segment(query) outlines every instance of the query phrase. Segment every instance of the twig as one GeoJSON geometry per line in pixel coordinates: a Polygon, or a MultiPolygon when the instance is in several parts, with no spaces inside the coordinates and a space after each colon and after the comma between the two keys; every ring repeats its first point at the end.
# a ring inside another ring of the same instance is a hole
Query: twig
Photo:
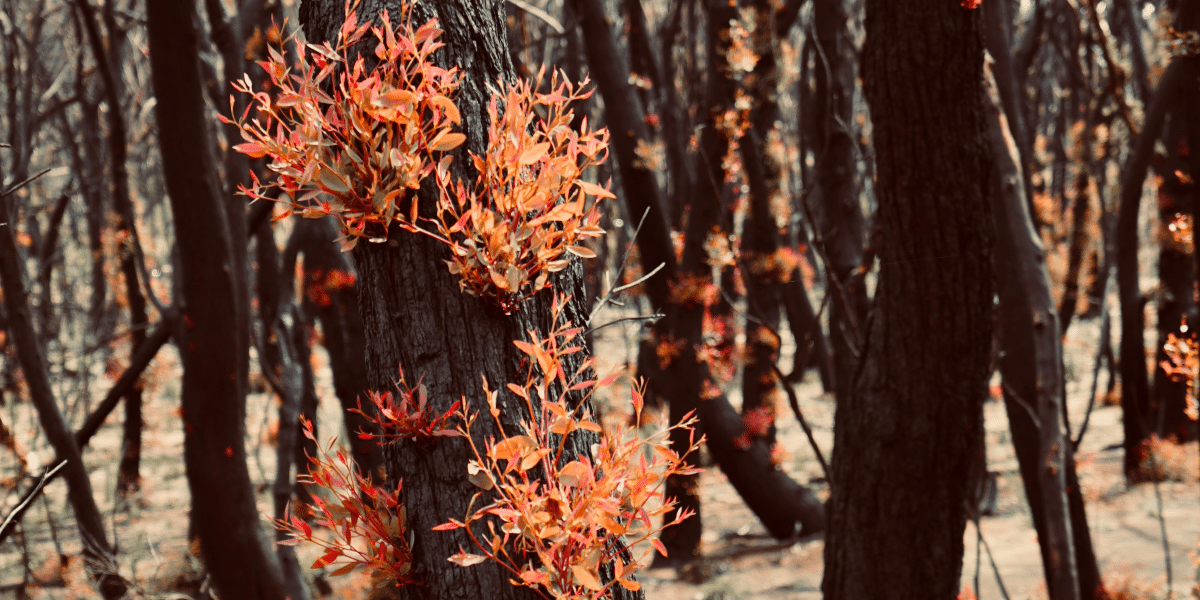
{"type": "MultiPolygon", "coordinates": [[[[772,371],[779,384],[783,388],[789,399],[789,403],[808,440],[823,471],[827,483],[832,489],[833,483],[828,465],[816,441],[811,428],[803,414],[797,397],[788,380],[787,376],[779,369],[777,364],[772,363],[772,371]]],[[[800,357],[796,364],[804,364],[807,359],[807,353],[814,343],[816,334],[819,329],[822,315],[828,303],[830,295],[826,289],[826,293],[802,344],[798,342],[796,351],[800,357]]],[[[754,316],[737,308],[735,304],[722,288],[721,295],[736,312],[740,314],[750,322],[754,322],[761,326],[775,338],[777,344],[782,344],[782,338],[776,329],[769,324],[754,316]]],[[[738,263],[738,268],[745,272],[745,268],[740,259],[736,259],[738,263]]]]}
{"type": "MultiPolygon", "coordinates": [[[[644,282],[664,267],[666,263],[660,263],[660,265],[653,270],[636,281],[626,285],[611,289],[602,296],[593,309],[587,320],[589,324],[602,307],[609,302],[614,294],[644,282]]],[[[649,206],[644,212],[637,226],[634,231],[627,248],[620,267],[613,278],[619,281],[626,268],[636,241],[645,220],[650,212],[649,206]]]]}
{"type": "MultiPolygon", "coordinates": [[[[834,484],[828,465],[816,441],[811,428],[801,410],[798,399],[793,388],[776,364],[772,364],[772,371],[787,395],[793,412],[805,433],[818,461],[822,468],[827,484],[832,488],[834,484]]],[[[814,319],[814,323],[807,334],[803,346],[797,345],[797,351],[802,352],[800,364],[807,360],[807,354],[815,340],[815,335],[820,325],[820,319],[828,303],[829,295],[828,290],[823,298],[822,303],[814,319]]],[[[777,340],[782,341],[778,333],[767,327],[775,336],[777,340]]]]}
{"type": "Polygon", "coordinates": [[[519,8],[527,13],[536,17],[545,23],[558,34],[565,34],[565,29],[559,21],[543,10],[535,6],[521,0],[506,0],[511,4],[519,8]]]}
{"type": "MultiPolygon", "coordinates": [[[[1011,600],[1007,592],[996,562],[988,544],[982,533],[979,520],[976,516],[974,520],[977,530],[978,539],[982,544],[987,553],[990,562],[992,566],[997,583],[1004,600],[1011,600]]],[[[978,590],[975,591],[978,595],[978,590]]]]}
{"type": "Polygon", "coordinates": [[[773,365],[772,369],[781,386],[782,386],[789,399],[789,403],[796,417],[805,433],[825,476],[826,483],[832,488],[833,482],[828,465],[816,441],[811,428],[804,416],[799,405],[798,398],[790,383],[786,382],[783,374],[780,370],[777,365],[773,365]]]}
{"type": "Polygon", "coordinates": [[[45,175],[53,169],[47,168],[40,172],[18,183],[6,190],[0,193],[0,199],[5,198],[29,184],[45,175]]]}
{"type": "Polygon", "coordinates": [[[1041,431],[1041,422],[1038,414],[1031,405],[1026,402],[1016,391],[1011,385],[1006,382],[1003,382],[1003,389],[1027,412],[1036,428],[1041,431]]]}
{"type": "Polygon", "coordinates": [[[647,280],[665,267],[665,263],[661,263],[650,272],[636,280],[630,283],[619,286],[610,290],[613,294],[635,287],[647,281],[647,280]]]}
{"type": "Polygon", "coordinates": [[[37,495],[46,484],[67,464],[64,459],[45,471],[34,486],[18,504],[14,507],[0,524],[0,541],[7,537],[9,528],[19,521],[20,516],[24,513],[35,500],[37,495]]]}
{"type": "Polygon", "coordinates": [[[615,320],[602,325],[591,328],[583,332],[583,335],[589,335],[604,328],[624,322],[637,321],[649,321],[651,324],[666,316],[660,312],[651,315],[647,315],[627,317],[615,320]]]}

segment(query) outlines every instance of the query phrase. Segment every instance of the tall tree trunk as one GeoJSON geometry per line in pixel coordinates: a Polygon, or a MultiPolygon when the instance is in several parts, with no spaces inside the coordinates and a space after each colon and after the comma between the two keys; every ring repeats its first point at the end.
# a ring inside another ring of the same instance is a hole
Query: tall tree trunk
{"type": "MultiPolygon", "coordinates": [[[[1195,83],[1200,80],[1200,54],[1193,54],[1179,59],[1185,62],[1190,73],[1188,79],[1194,84],[1185,89],[1185,97],[1181,102],[1182,109],[1176,115],[1186,115],[1187,145],[1189,149],[1187,170],[1190,174],[1192,181],[1191,187],[1193,227],[1200,222],[1200,116],[1195,108],[1200,104],[1200,86],[1195,83]]],[[[1200,439],[1200,424],[1195,419],[1190,420],[1183,415],[1181,411],[1168,411],[1164,429],[1169,434],[1174,434],[1182,441],[1200,439]]],[[[1181,5],[1178,16],[1177,30],[1195,32],[1200,31],[1200,6],[1194,2],[1181,5]]],[[[1200,280],[1200,239],[1193,235],[1193,255],[1197,262],[1195,275],[1200,280]]],[[[1200,381],[1191,381],[1188,385],[1196,386],[1200,385],[1200,381]]],[[[1191,331],[1197,331],[1194,324],[1191,331]]],[[[1191,407],[1194,412],[1198,407],[1191,407]]]]}
{"type": "MultiPolygon", "coordinates": [[[[140,289],[137,262],[143,260],[136,238],[136,214],[130,193],[127,165],[127,134],[123,107],[124,83],[121,71],[125,44],[124,31],[116,23],[112,0],[105,2],[103,18],[108,36],[107,47],[101,38],[93,9],[85,0],[77,2],[81,19],[94,55],[100,67],[108,108],[109,140],[113,197],[113,205],[118,217],[118,228],[122,234],[118,250],[130,312],[131,358],[146,341],[148,327],[147,302],[140,289]]],[[[125,417],[118,474],[118,492],[123,495],[136,491],[140,486],[139,468],[141,453],[142,413],[142,384],[139,378],[125,397],[125,417]]]]}
{"type": "MultiPolygon", "coordinates": [[[[1024,196],[1018,152],[1013,141],[995,83],[988,72],[988,90],[992,101],[988,113],[989,135],[994,161],[992,178],[993,209],[998,230],[997,269],[1000,305],[1001,372],[1005,388],[1004,395],[1012,429],[1014,446],[1021,445],[1018,456],[1043,555],[1047,586],[1054,600],[1103,597],[1103,589],[1098,580],[1088,531],[1080,500],[1081,532],[1075,532],[1077,525],[1069,505],[1069,486],[1075,475],[1069,440],[1063,435],[1063,380],[1061,335],[1042,248],[1024,196]],[[1077,570],[1077,546],[1082,540],[1092,564],[1077,570]],[[1031,424],[1036,411],[1038,425],[1022,431],[1031,424]],[[1081,587],[1085,569],[1090,580],[1081,587]]],[[[1077,197],[1076,202],[1086,202],[1086,197],[1077,197]]],[[[1077,480],[1074,493],[1079,494],[1077,480]]]]}
{"type": "Polygon", "coordinates": [[[202,557],[222,599],[284,600],[284,593],[278,562],[267,548],[246,463],[244,389],[237,374],[242,370],[240,307],[232,242],[211,142],[200,76],[194,1],[147,0],[147,13],[151,67],[165,178],[173,212],[180,267],[180,290],[183,315],[175,329],[183,364],[182,401],[185,436],[184,454],[192,500],[192,530],[199,538],[202,557]]]}
{"type": "MultiPolygon", "coordinates": [[[[292,464],[296,465],[296,474],[307,473],[308,461],[304,453],[305,440],[301,435],[300,414],[302,405],[311,387],[311,378],[305,376],[312,367],[303,362],[308,359],[307,348],[299,349],[295,343],[297,330],[306,326],[298,320],[300,314],[295,305],[292,291],[294,287],[294,264],[280,268],[280,256],[270,224],[265,224],[256,233],[257,284],[259,311],[262,328],[262,339],[259,348],[260,367],[269,381],[278,382],[274,391],[280,395],[280,403],[276,449],[276,477],[273,487],[275,519],[285,518],[294,490],[303,501],[311,500],[305,488],[292,474],[292,464]]],[[[292,600],[306,600],[309,594],[303,584],[303,574],[292,546],[279,544],[274,548],[281,565],[283,581],[287,595],[292,600]]],[[[277,530],[274,537],[277,542],[289,539],[285,531],[277,530]]]]}
{"type": "Polygon", "coordinates": [[[1017,72],[1019,65],[1014,65],[1012,27],[1014,20],[1010,11],[1020,7],[1006,0],[999,0],[980,5],[984,13],[986,48],[995,61],[993,67],[1001,101],[1010,131],[1018,149],[1025,197],[1029,202],[1032,196],[1031,171],[1033,149],[1025,105],[1027,97],[1021,84],[1025,79],[1025,72],[1017,72]]]}
{"type": "Polygon", "coordinates": [[[958,595],[970,485],[968,476],[983,440],[982,403],[986,394],[993,324],[992,222],[987,187],[990,160],[986,142],[982,90],[983,50],[980,13],[951,0],[867,0],[864,84],[872,115],[876,154],[881,268],[862,366],[849,396],[837,403],[829,530],[826,537],[824,596],[841,600],[886,598],[953,599],[958,595]]]}
{"type": "MultiPolygon", "coordinates": [[[[520,305],[512,315],[502,316],[480,299],[461,293],[458,278],[447,271],[444,261],[450,253],[440,241],[390,228],[387,244],[360,243],[354,250],[361,313],[365,329],[368,383],[376,390],[391,390],[400,364],[411,383],[421,379],[433,410],[441,414],[462,397],[473,404],[481,400],[480,378],[485,377],[492,389],[502,390],[515,379],[522,355],[512,341],[529,339],[529,332],[548,333],[551,329],[551,293],[543,292],[520,305]]],[[[433,526],[468,516],[468,505],[478,489],[467,480],[467,463],[472,456],[465,440],[445,437],[424,450],[404,441],[384,447],[385,466],[391,481],[404,481],[401,499],[406,509],[406,529],[411,538],[414,575],[423,579],[425,585],[398,588],[399,598],[460,599],[534,598],[535,591],[509,584],[511,574],[489,561],[463,570],[448,563],[446,558],[471,545],[464,531],[433,532],[433,526]]],[[[504,3],[472,0],[435,0],[414,6],[413,19],[419,23],[437,16],[445,44],[434,58],[444,65],[456,65],[464,75],[456,100],[467,139],[452,165],[460,177],[470,177],[466,151],[486,152],[488,86],[499,79],[511,80],[514,73],[504,36],[504,3]]],[[[334,39],[343,21],[343,2],[306,0],[301,6],[301,22],[311,43],[334,39]]],[[[563,311],[564,317],[581,326],[588,318],[582,295],[582,266],[576,261],[552,281],[559,294],[573,296],[563,311]]],[[[383,7],[396,15],[398,3],[392,0],[365,1],[358,9],[362,18],[374,18],[383,7]]],[[[569,444],[564,460],[588,454],[591,440],[582,435],[569,444]]],[[[480,442],[500,434],[489,419],[481,419],[472,427],[480,442]]],[[[510,407],[500,414],[510,432],[518,426],[523,411],[510,407]]],[[[572,373],[582,359],[582,352],[573,354],[562,368],[572,373]]],[[[433,198],[422,193],[422,214],[432,216],[433,198]]],[[[639,598],[643,595],[615,587],[616,598],[639,598]]],[[[501,396],[501,405],[518,406],[507,393],[501,396]]],[[[570,401],[580,404],[584,399],[575,391],[570,401]]]]}
{"type": "MultiPolygon", "coordinates": [[[[29,389],[32,402],[48,441],[54,450],[58,460],[65,460],[64,474],[67,481],[67,498],[72,507],[84,545],[83,554],[105,600],[114,600],[125,595],[128,585],[116,571],[112,547],[108,543],[101,514],[95,502],[89,477],[80,449],[60,411],[53,395],[45,358],[29,309],[22,255],[15,238],[16,195],[0,198],[0,219],[4,224],[0,229],[0,278],[8,327],[16,346],[17,357],[29,389]]],[[[4,186],[4,176],[0,172],[0,186],[4,186]]]]}
{"type": "MultiPolygon", "coordinates": [[[[758,0],[751,4],[758,25],[753,33],[752,49],[759,58],[748,79],[753,103],[750,116],[751,126],[739,143],[750,194],[750,206],[744,221],[740,244],[742,276],[746,286],[747,312],[742,383],[742,415],[747,424],[747,435],[761,435],[773,447],[775,443],[775,414],[780,383],[775,376],[781,340],[778,334],[782,310],[781,288],[793,274],[793,269],[781,269],[776,261],[780,243],[780,231],[790,220],[789,204],[783,202],[783,165],[780,157],[769,144],[772,134],[779,137],[777,104],[779,78],[777,70],[778,40],[773,21],[775,8],[774,3],[758,0]]],[[[800,346],[805,338],[798,338],[795,343],[800,346]]]]}
{"type": "Polygon", "coordinates": [[[661,262],[667,265],[660,273],[645,283],[647,294],[656,310],[661,311],[666,305],[669,291],[668,284],[675,271],[675,262],[665,201],[655,173],[639,161],[636,151],[640,140],[649,143],[650,139],[642,105],[629,81],[630,71],[618,49],[601,0],[566,0],[573,3],[580,20],[590,75],[595,80],[600,93],[605,100],[605,120],[612,133],[611,141],[621,178],[623,192],[630,216],[636,222],[646,213],[646,220],[637,240],[645,271],[651,271],[661,262]]]}
{"type": "MultiPolygon", "coordinates": [[[[1157,203],[1161,234],[1158,265],[1159,289],[1155,323],[1158,336],[1156,347],[1149,424],[1151,430],[1158,436],[1187,434],[1189,420],[1185,415],[1186,395],[1195,382],[1189,379],[1179,380],[1160,366],[1169,359],[1165,349],[1171,337],[1184,338],[1197,327],[1195,293],[1196,287],[1196,259],[1193,255],[1196,246],[1181,237],[1175,226],[1176,220],[1195,213],[1193,185],[1185,182],[1189,159],[1187,129],[1191,110],[1184,108],[1191,94],[1186,91],[1178,96],[1178,103],[1172,108],[1161,139],[1167,151],[1157,171],[1162,178],[1157,193],[1157,203]]],[[[1200,84],[1186,86],[1192,88],[1200,84]]]]}
{"type": "Polygon", "coordinates": [[[362,410],[371,411],[374,404],[365,401],[368,389],[365,356],[365,333],[358,306],[356,273],[347,256],[340,252],[334,240],[337,234],[330,220],[305,220],[296,224],[296,234],[305,236],[299,242],[304,258],[306,305],[311,305],[322,330],[322,335],[329,358],[335,394],[342,406],[345,426],[355,459],[361,470],[377,480],[382,480],[382,455],[375,441],[358,439],[358,432],[378,433],[375,426],[362,415],[351,411],[359,407],[359,398],[363,399],[362,410]]]}
{"type": "Polygon", "coordinates": [[[1145,328],[1144,299],[1139,287],[1138,242],[1138,219],[1145,176],[1169,109],[1190,84],[1185,76],[1186,67],[1183,61],[1174,58],[1160,79],[1160,83],[1147,106],[1143,127],[1122,170],[1121,181],[1121,201],[1115,232],[1117,279],[1121,311],[1121,333],[1120,362],[1122,419],[1124,431],[1124,468],[1127,478],[1137,478],[1143,443],[1149,435],[1150,419],[1148,377],[1145,352],[1144,332],[1145,328]]]}
{"type": "Polygon", "coordinates": [[[816,183],[823,206],[822,229],[830,262],[827,275],[845,289],[845,298],[834,297],[830,303],[829,327],[834,359],[836,398],[841,399],[849,395],[860,357],[862,339],[855,339],[854,332],[862,332],[866,320],[867,302],[865,283],[860,270],[862,266],[865,222],[856,184],[857,165],[854,153],[853,131],[849,129],[854,121],[853,106],[856,77],[854,47],[849,28],[845,0],[814,0],[814,22],[820,58],[816,68],[817,91],[815,101],[816,183]]]}

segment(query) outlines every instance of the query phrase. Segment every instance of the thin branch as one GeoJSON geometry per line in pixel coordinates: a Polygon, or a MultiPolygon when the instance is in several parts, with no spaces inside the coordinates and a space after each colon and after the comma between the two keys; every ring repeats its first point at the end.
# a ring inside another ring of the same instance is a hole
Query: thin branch
{"type": "Polygon", "coordinates": [[[665,263],[661,263],[649,273],[630,283],[619,286],[611,290],[614,294],[640,285],[650,279],[654,275],[664,268],[665,268],[665,263]]]}
{"type": "Polygon", "coordinates": [[[47,168],[40,172],[16,184],[7,190],[0,193],[0,199],[5,198],[29,184],[45,175],[53,169],[47,168]]]}
{"type": "MultiPolygon", "coordinates": [[[[983,535],[980,526],[979,518],[975,517],[974,522],[977,529],[978,539],[982,544],[987,553],[990,562],[999,588],[1004,600],[1011,600],[1008,594],[997,565],[989,545],[983,535]]],[[[975,591],[978,595],[978,590],[975,591]]]]}
{"type": "MultiPolygon", "coordinates": [[[[665,267],[665,263],[661,263],[655,269],[635,282],[611,289],[599,300],[593,309],[587,320],[589,324],[591,321],[605,304],[611,301],[612,296],[616,293],[639,284],[647,280],[661,269],[665,267]]],[[[614,279],[619,280],[627,267],[628,262],[643,225],[650,211],[650,207],[647,207],[634,231],[627,248],[620,267],[614,276],[614,279]]]]}
{"type": "Polygon", "coordinates": [[[67,461],[62,460],[45,471],[31,490],[27,492],[25,497],[15,506],[0,524],[0,541],[7,537],[9,529],[18,522],[23,514],[32,504],[36,497],[46,485],[50,481],[57,475],[60,470],[66,466],[67,461]]]}
{"type": "MultiPolygon", "coordinates": [[[[816,441],[812,430],[801,410],[798,399],[786,375],[773,362],[772,367],[773,373],[779,384],[783,388],[789,399],[789,403],[795,416],[803,429],[816,457],[822,468],[827,483],[832,489],[833,483],[828,465],[816,441]]],[[[815,341],[816,334],[820,327],[822,314],[827,306],[830,295],[827,289],[820,307],[813,320],[813,324],[809,329],[802,344],[797,342],[797,351],[799,358],[795,363],[803,365],[807,360],[807,354],[812,347],[815,341]]],[[[729,304],[735,312],[743,316],[749,322],[753,322],[761,326],[775,338],[777,344],[782,344],[782,338],[776,329],[769,324],[754,316],[736,307],[736,305],[722,288],[721,295],[729,304]]],[[[736,259],[738,268],[745,272],[745,267],[740,258],[736,259]]]]}
{"type": "Polygon", "coordinates": [[[1040,431],[1043,426],[1037,412],[1027,401],[1022,398],[1010,384],[1003,382],[1003,390],[1007,393],[1027,412],[1035,427],[1040,431]]]}
{"type": "Polygon", "coordinates": [[[647,321],[652,324],[665,316],[665,314],[659,313],[654,313],[656,314],[621,318],[599,326],[588,329],[583,334],[586,336],[600,330],[623,322],[638,321],[647,321]]]}
{"type": "Polygon", "coordinates": [[[565,30],[562,24],[548,13],[541,9],[522,0],[507,0],[507,2],[536,17],[545,23],[558,34],[564,34],[565,30]]]}

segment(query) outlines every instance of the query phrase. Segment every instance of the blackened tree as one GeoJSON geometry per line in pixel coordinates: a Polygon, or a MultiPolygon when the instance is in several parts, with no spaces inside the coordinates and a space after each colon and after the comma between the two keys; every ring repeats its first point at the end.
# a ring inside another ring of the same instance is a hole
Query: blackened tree
{"type": "Polygon", "coordinates": [[[278,562],[266,546],[246,462],[245,439],[245,390],[238,375],[243,368],[241,310],[234,261],[235,254],[209,131],[209,123],[203,96],[195,25],[194,1],[152,0],[146,4],[156,114],[166,183],[174,218],[180,268],[181,317],[176,321],[176,336],[183,364],[182,403],[185,434],[184,453],[192,504],[190,527],[199,540],[204,562],[222,598],[281,600],[285,597],[278,562]]]}
{"type": "Polygon", "coordinates": [[[874,125],[880,233],[880,273],[862,364],[850,395],[838,403],[835,416],[835,442],[823,588],[826,597],[847,600],[874,598],[955,599],[959,590],[971,466],[983,441],[982,404],[986,393],[994,315],[991,252],[993,233],[987,186],[989,168],[982,95],[983,52],[980,13],[955,0],[867,0],[864,83],[874,125]]]}

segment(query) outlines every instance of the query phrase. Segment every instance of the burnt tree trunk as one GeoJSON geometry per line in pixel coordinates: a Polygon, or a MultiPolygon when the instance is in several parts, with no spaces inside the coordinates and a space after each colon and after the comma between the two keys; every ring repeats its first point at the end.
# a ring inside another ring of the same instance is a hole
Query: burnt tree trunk
{"type": "MultiPolygon", "coordinates": [[[[376,391],[393,389],[399,364],[412,384],[421,379],[433,410],[442,413],[463,397],[474,410],[486,410],[480,378],[485,377],[492,389],[504,390],[508,382],[518,383],[522,355],[512,341],[529,339],[529,332],[550,332],[552,294],[544,291],[518,307],[512,315],[501,315],[482,300],[460,292],[458,277],[449,273],[444,262],[450,252],[441,242],[392,227],[386,243],[359,243],[354,251],[360,309],[366,335],[365,351],[368,382],[376,391]]],[[[462,569],[447,562],[447,557],[472,546],[464,531],[433,532],[434,526],[467,516],[470,499],[479,490],[467,479],[467,462],[472,456],[465,440],[447,437],[424,449],[404,441],[384,447],[385,465],[390,481],[403,481],[401,500],[406,507],[414,573],[425,585],[398,588],[399,598],[462,599],[537,598],[535,591],[510,585],[510,574],[491,561],[462,569]]],[[[514,77],[504,33],[504,3],[472,0],[437,0],[415,5],[413,17],[417,23],[437,16],[445,44],[434,58],[442,64],[458,66],[464,77],[456,98],[467,140],[458,152],[452,167],[462,179],[472,179],[466,152],[484,153],[487,143],[487,85],[514,77]]],[[[310,42],[333,40],[343,21],[343,2],[306,0],[301,6],[301,21],[310,42]]],[[[552,281],[557,293],[572,296],[563,316],[582,326],[588,315],[583,305],[582,266],[576,261],[552,281]]],[[[510,432],[524,416],[514,395],[500,394],[501,418],[510,432]]],[[[363,2],[358,9],[363,18],[372,18],[385,8],[396,15],[397,1],[375,0],[363,2]]],[[[491,419],[480,418],[473,428],[479,442],[500,433],[491,419]]],[[[582,435],[567,447],[564,460],[587,454],[592,440],[582,435]]],[[[434,196],[421,193],[422,215],[431,216],[434,196]]],[[[643,595],[615,586],[615,598],[639,598],[643,595]]],[[[562,366],[569,373],[579,366],[582,351],[562,366]]],[[[576,391],[571,400],[583,401],[576,391]]]]}
{"type": "Polygon", "coordinates": [[[872,115],[876,153],[880,262],[879,282],[861,367],[848,397],[839,401],[836,411],[829,531],[826,538],[824,596],[841,600],[900,598],[952,600],[958,595],[972,466],[983,443],[982,403],[986,395],[993,325],[992,221],[988,199],[989,157],[982,92],[983,54],[981,14],[950,0],[867,0],[864,84],[872,115]]]}
{"type": "Polygon", "coordinates": [[[361,398],[363,411],[373,410],[373,404],[365,399],[368,390],[365,357],[365,333],[357,299],[357,279],[349,257],[340,252],[334,240],[337,234],[330,220],[305,220],[296,224],[296,235],[302,235],[299,245],[304,259],[306,305],[311,305],[321,327],[323,341],[329,356],[334,390],[342,407],[345,425],[355,459],[360,469],[378,481],[382,479],[382,455],[375,441],[358,439],[360,431],[377,433],[375,426],[362,415],[351,410],[358,408],[361,398]]]}
{"type": "Polygon", "coordinates": [[[989,136],[995,163],[992,178],[993,208],[998,229],[997,256],[997,281],[1000,299],[1000,369],[1004,384],[1004,398],[1023,481],[1042,552],[1047,587],[1053,599],[1104,598],[1077,479],[1071,446],[1064,434],[1062,415],[1065,385],[1063,380],[1061,336],[1043,249],[1025,200],[1017,151],[994,83],[990,79],[989,136]],[[1037,425],[1029,409],[1037,412],[1037,425]]]}
{"type": "Polygon", "coordinates": [[[856,184],[856,163],[853,133],[849,128],[854,121],[855,57],[845,0],[813,0],[816,41],[820,49],[816,75],[815,114],[816,184],[823,207],[822,229],[830,264],[826,266],[828,278],[838,281],[845,291],[845,298],[835,295],[829,306],[829,323],[835,373],[834,377],[836,398],[841,399],[849,395],[860,357],[862,340],[856,339],[854,333],[863,331],[867,310],[866,288],[862,273],[865,222],[856,184]]]}
{"type": "MultiPolygon", "coordinates": [[[[779,116],[777,100],[779,80],[777,68],[778,40],[773,22],[774,3],[758,0],[751,5],[759,25],[753,32],[753,51],[760,57],[748,79],[753,101],[750,117],[751,126],[740,141],[750,206],[744,221],[740,248],[742,260],[739,265],[746,289],[747,309],[742,385],[742,412],[744,420],[759,420],[751,434],[760,435],[773,447],[776,441],[775,415],[779,393],[775,371],[779,357],[781,339],[778,334],[782,311],[782,287],[794,272],[777,263],[781,230],[791,218],[781,190],[784,166],[777,150],[768,145],[774,132],[777,147],[780,132],[776,126],[779,116]],[[770,416],[770,426],[763,429],[764,419],[770,416]],[[763,415],[753,416],[754,410],[765,411],[763,415]]],[[[797,354],[803,353],[804,337],[796,338],[797,354]]]]}
{"type": "Polygon", "coordinates": [[[645,121],[645,110],[629,80],[630,71],[617,46],[611,26],[607,21],[602,0],[567,0],[572,2],[580,20],[589,71],[605,101],[605,121],[612,134],[611,142],[619,169],[625,202],[635,223],[646,213],[646,219],[637,242],[640,250],[644,271],[648,272],[664,262],[665,268],[645,284],[647,294],[654,308],[660,312],[666,305],[668,297],[668,283],[675,272],[675,254],[671,243],[670,224],[665,201],[655,173],[639,161],[636,152],[638,141],[651,141],[645,121]]]}
{"type": "MultiPolygon", "coordinates": [[[[105,600],[114,600],[127,594],[128,584],[116,572],[112,547],[108,543],[102,517],[94,498],[89,477],[79,445],[69,428],[54,398],[44,353],[34,325],[28,301],[22,255],[15,238],[16,196],[0,199],[0,248],[0,284],[8,328],[15,344],[17,357],[28,386],[31,400],[47,439],[59,460],[65,460],[64,475],[67,482],[67,499],[74,512],[81,538],[90,542],[84,545],[83,554],[105,600]]],[[[4,186],[4,176],[0,172],[0,186],[4,186]]]]}
{"type": "Polygon", "coordinates": [[[1124,433],[1124,470],[1128,478],[1137,479],[1143,443],[1149,436],[1151,426],[1150,395],[1145,350],[1144,332],[1145,328],[1144,299],[1139,286],[1138,241],[1138,215],[1143,192],[1144,180],[1169,109],[1190,85],[1185,76],[1186,66],[1182,60],[1174,59],[1163,74],[1147,106],[1142,129],[1122,170],[1120,206],[1115,231],[1117,279],[1121,313],[1121,346],[1119,352],[1122,418],[1124,433]]]}
{"type": "MultiPolygon", "coordinates": [[[[1195,312],[1196,259],[1192,255],[1195,249],[1194,244],[1182,237],[1183,232],[1176,229],[1176,221],[1195,212],[1192,184],[1185,181],[1188,165],[1187,121],[1192,120],[1189,109],[1183,109],[1190,93],[1184,92],[1179,95],[1164,127],[1162,140],[1167,151],[1156,171],[1162,178],[1156,194],[1160,227],[1158,272],[1159,286],[1155,324],[1158,335],[1152,379],[1149,430],[1160,436],[1186,434],[1188,420],[1184,413],[1187,394],[1194,381],[1174,377],[1159,365],[1170,361],[1165,350],[1171,336],[1184,339],[1198,325],[1195,312]]],[[[1200,85],[1193,83],[1188,89],[1200,85]]]]}
{"type": "MultiPolygon", "coordinates": [[[[1180,105],[1182,110],[1175,114],[1187,115],[1186,129],[1187,133],[1188,163],[1186,169],[1190,174],[1192,183],[1190,187],[1193,231],[1193,252],[1196,262],[1195,277],[1200,280],[1200,242],[1194,234],[1194,228],[1200,221],[1200,115],[1196,109],[1200,102],[1200,60],[1200,53],[1179,58],[1185,63],[1190,75],[1187,79],[1193,83],[1184,92],[1185,96],[1180,105]]],[[[1200,438],[1200,425],[1195,418],[1188,419],[1182,410],[1168,410],[1163,429],[1168,434],[1176,435],[1180,441],[1196,440],[1200,438]]],[[[1177,29],[1194,33],[1200,30],[1200,7],[1194,2],[1180,4],[1177,29]]],[[[1188,384],[1194,386],[1200,385],[1200,381],[1192,381],[1188,384]]],[[[1191,415],[1196,415],[1197,407],[1193,406],[1191,415]]],[[[1191,330],[1196,331],[1195,323],[1191,330]]]]}
{"type": "Polygon", "coordinates": [[[185,460],[192,501],[192,531],[198,536],[203,560],[222,599],[281,600],[285,597],[278,562],[266,546],[246,462],[244,390],[238,374],[243,370],[241,301],[234,250],[211,142],[199,71],[194,1],[148,0],[147,6],[150,58],[165,179],[173,210],[180,265],[180,289],[183,314],[175,326],[183,365],[182,402],[185,437],[185,460]]]}

